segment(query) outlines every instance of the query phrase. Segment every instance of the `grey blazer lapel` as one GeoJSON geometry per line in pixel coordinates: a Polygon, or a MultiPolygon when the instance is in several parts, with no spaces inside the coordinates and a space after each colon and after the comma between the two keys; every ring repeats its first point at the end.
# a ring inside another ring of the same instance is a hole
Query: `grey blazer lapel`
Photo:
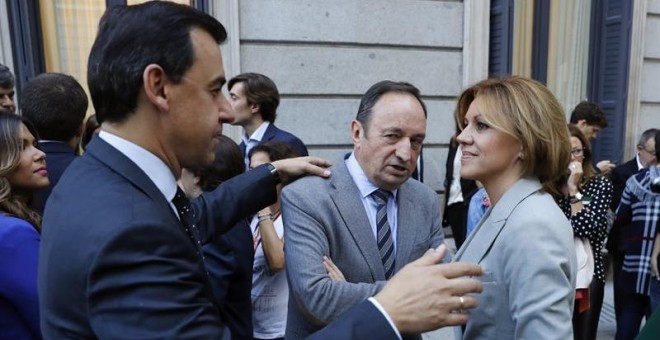
{"type": "Polygon", "coordinates": [[[501,198],[497,205],[487,211],[481,221],[456,254],[455,261],[462,261],[476,263],[480,263],[487,254],[505,225],[507,219],[518,204],[541,188],[540,182],[534,178],[522,178],[515,183],[501,198]]]}
{"type": "Polygon", "coordinates": [[[423,223],[415,209],[413,197],[414,193],[410,189],[406,181],[397,192],[398,215],[397,218],[397,241],[395,270],[397,271],[410,262],[410,253],[413,247],[418,226],[423,223]]]}
{"type": "Polygon", "coordinates": [[[359,190],[353,181],[343,160],[336,163],[337,165],[333,168],[330,180],[331,187],[330,195],[344,223],[346,229],[352,236],[356,244],[359,251],[362,255],[370,268],[374,280],[385,280],[385,273],[376,242],[372,229],[360,197],[359,190]]]}

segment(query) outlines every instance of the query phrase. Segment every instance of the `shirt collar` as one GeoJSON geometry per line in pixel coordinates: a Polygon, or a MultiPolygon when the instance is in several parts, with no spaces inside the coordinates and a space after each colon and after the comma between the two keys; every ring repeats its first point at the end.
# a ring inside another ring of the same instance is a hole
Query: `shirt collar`
{"type": "MultiPolygon", "coordinates": [[[[372,193],[380,188],[373,183],[369,179],[363,170],[355,157],[354,153],[351,153],[348,159],[345,160],[345,163],[349,172],[360,192],[362,198],[365,198],[371,195],[372,193]]],[[[393,198],[396,199],[398,189],[392,191],[393,198]]]]}
{"type": "Polygon", "coordinates": [[[643,164],[640,162],[640,158],[639,153],[636,154],[636,158],[638,169],[639,170],[640,170],[644,168],[643,164]]]}
{"type": "Polygon", "coordinates": [[[159,158],[155,155],[147,150],[132,142],[106,131],[99,132],[99,137],[118,150],[136,164],[154,183],[167,200],[171,201],[175,196],[177,189],[176,179],[170,168],[159,158]]]}
{"type": "Polygon", "coordinates": [[[261,142],[266,131],[270,124],[268,121],[264,121],[253,133],[251,136],[247,136],[247,133],[244,131],[242,138],[242,140],[246,145],[250,141],[261,142]]]}

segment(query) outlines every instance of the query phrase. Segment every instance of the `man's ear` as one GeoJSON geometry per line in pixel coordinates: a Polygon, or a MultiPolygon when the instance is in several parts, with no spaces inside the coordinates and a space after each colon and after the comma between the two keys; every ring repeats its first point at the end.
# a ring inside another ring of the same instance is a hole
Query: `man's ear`
{"type": "Polygon", "coordinates": [[[161,111],[165,111],[169,110],[169,104],[167,96],[166,85],[168,81],[167,76],[162,67],[156,64],[151,64],[147,66],[143,72],[143,88],[148,100],[161,111]]]}
{"type": "Polygon", "coordinates": [[[362,125],[359,121],[355,120],[353,120],[351,124],[351,139],[352,139],[355,146],[358,146],[360,142],[361,138],[363,138],[364,132],[362,125]]]}
{"type": "Polygon", "coordinates": [[[256,113],[260,111],[260,105],[258,104],[250,104],[251,113],[256,113]]]}
{"type": "Polygon", "coordinates": [[[584,119],[580,119],[582,120],[578,120],[576,124],[575,124],[580,130],[584,129],[587,125],[587,121],[584,119]]]}

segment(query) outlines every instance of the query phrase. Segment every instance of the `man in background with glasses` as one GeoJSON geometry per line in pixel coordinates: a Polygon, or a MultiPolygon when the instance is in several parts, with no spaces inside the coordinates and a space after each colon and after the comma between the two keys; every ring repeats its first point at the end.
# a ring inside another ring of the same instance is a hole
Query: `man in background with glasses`
{"type": "MultiPolygon", "coordinates": [[[[657,129],[652,128],[643,132],[638,140],[636,157],[614,168],[611,173],[611,178],[614,188],[611,206],[612,211],[616,212],[620,202],[627,180],[643,169],[650,167],[657,163],[656,154],[655,136],[657,129]]],[[[620,291],[620,284],[619,275],[623,267],[624,253],[624,248],[625,244],[623,239],[622,230],[629,226],[625,225],[615,224],[609,234],[606,247],[611,256],[612,262],[614,292],[620,291]]],[[[621,315],[621,295],[614,293],[614,300],[615,314],[621,315]]]]}

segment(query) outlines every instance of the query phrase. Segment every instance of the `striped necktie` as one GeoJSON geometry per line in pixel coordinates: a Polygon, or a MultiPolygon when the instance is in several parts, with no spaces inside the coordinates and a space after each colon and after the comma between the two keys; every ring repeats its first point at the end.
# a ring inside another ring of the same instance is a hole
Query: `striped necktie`
{"type": "Polygon", "coordinates": [[[387,202],[392,193],[382,189],[378,189],[371,194],[377,204],[376,222],[377,236],[377,242],[383,265],[386,279],[388,279],[393,275],[395,264],[395,259],[393,239],[387,216],[387,202]]]}

